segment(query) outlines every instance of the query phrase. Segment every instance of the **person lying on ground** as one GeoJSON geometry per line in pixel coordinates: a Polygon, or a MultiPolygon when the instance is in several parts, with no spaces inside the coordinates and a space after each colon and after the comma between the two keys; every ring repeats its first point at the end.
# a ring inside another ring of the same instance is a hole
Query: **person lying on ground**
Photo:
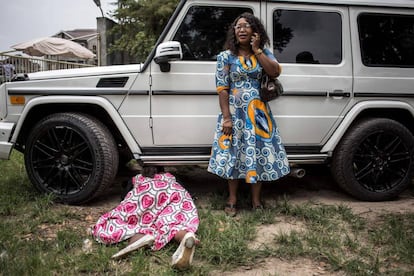
{"type": "Polygon", "coordinates": [[[155,251],[161,249],[173,239],[178,242],[179,246],[172,257],[172,266],[179,269],[187,268],[191,265],[196,245],[199,242],[195,235],[199,225],[198,212],[190,194],[178,183],[173,175],[165,171],[160,167],[144,167],[142,173],[132,178],[133,187],[117,207],[102,215],[92,229],[92,234],[96,241],[105,244],[113,244],[128,240],[129,245],[111,257],[118,258],[141,247],[148,246],[155,251]]]}

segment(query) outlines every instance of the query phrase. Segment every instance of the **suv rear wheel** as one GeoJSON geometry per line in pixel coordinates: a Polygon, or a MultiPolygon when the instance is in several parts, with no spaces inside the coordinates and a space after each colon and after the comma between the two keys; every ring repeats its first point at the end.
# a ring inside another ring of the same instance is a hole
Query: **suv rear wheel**
{"type": "Polygon", "coordinates": [[[113,182],[118,166],[118,153],[113,136],[105,126],[95,118],[85,114],[75,113],[57,113],[49,116],[40,121],[32,130],[28,137],[25,150],[25,164],[29,179],[40,192],[53,194],[58,201],[70,204],[79,204],[91,200],[102,192],[107,186],[113,182]]]}
{"type": "Polygon", "coordinates": [[[390,119],[380,118],[371,118],[359,122],[345,135],[335,151],[332,164],[332,173],[338,184],[346,191],[358,199],[370,201],[376,201],[389,200],[395,198],[408,187],[411,181],[413,166],[414,138],[411,132],[404,126],[398,122],[390,119]]]}

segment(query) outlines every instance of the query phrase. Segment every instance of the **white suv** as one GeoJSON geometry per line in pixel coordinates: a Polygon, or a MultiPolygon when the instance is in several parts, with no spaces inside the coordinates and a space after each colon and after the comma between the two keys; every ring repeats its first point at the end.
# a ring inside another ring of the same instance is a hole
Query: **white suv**
{"type": "Polygon", "coordinates": [[[409,0],[347,0],[330,1],[326,0],[241,1],[183,0],[179,4],[148,59],[142,64],[42,72],[29,74],[27,81],[5,83],[0,88],[0,158],[8,159],[13,148],[24,153],[27,172],[30,179],[40,191],[55,194],[59,200],[73,204],[85,202],[95,197],[120,174],[128,160],[135,159],[144,164],[175,165],[208,163],[214,129],[219,107],[214,78],[217,54],[222,50],[226,30],[233,19],[243,12],[248,11],[261,18],[271,38],[271,48],[284,69],[280,78],[285,90],[284,95],[271,103],[291,164],[299,167],[304,164],[326,164],[331,166],[334,177],[342,188],[359,199],[375,201],[393,199],[410,185],[413,168],[414,136],[414,2],[409,0]]]}

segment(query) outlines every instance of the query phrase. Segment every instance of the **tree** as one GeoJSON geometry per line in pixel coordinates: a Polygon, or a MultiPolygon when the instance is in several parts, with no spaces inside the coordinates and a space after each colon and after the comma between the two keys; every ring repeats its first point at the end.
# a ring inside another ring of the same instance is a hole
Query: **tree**
{"type": "Polygon", "coordinates": [[[118,21],[116,26],[111,30],[111,34],[117,37],[114,43],[110,47],[110,51],[127,51],[131,56],[135,56],[139,61],[143,61],[148,55],[172,14],[177,5],[180,0],[118,0],[118,7],[112,16],[118,21]]]}

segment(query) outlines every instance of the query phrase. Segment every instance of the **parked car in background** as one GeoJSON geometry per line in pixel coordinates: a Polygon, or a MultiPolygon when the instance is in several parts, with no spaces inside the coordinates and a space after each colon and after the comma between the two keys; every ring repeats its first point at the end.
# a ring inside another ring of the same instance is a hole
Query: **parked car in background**
{"type": "Polygon", "coordinates": [[[142,64],[52,71],[29,74],[28,80],[3,84],[0,88],[0,158],[8,159],[13,148],[24,154],[27,173],[34,186],[43,192],[54,194],[58,200],[72,204],[83,203],[96,197],[120,175],[129,159],[134,159],[143,164],[172,165],[206,164],[209,158],[214,129],[219,108],[214,78],[217,54],[222,50],[227,29],[239,14],[248,11],[261,18],[271,38],[271,49],[282,65],[283,72],[280,78],[285,90],[284,95],[270,104],[281,132],[291,165],[299,168],[307,164],[324,164],[331,167],[334,178],[345,191],[361,200],[378,201],[393,199],[408,187],[412,179],[414,142],[414,2],[409,0],[339,0],[334,2],[325,0],[244,1],[182,0],[178,6],[147,60],[142,64]]]}

